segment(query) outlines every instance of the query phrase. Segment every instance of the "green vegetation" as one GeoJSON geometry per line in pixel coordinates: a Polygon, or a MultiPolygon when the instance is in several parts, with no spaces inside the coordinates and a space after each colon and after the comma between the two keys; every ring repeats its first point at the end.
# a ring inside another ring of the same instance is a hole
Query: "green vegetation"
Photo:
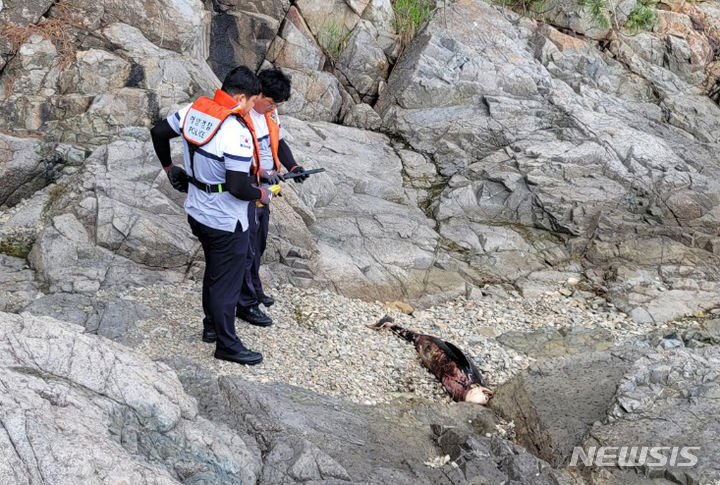
{"type": "Polygon", "coordinates": [[[417,31],[422,24],[429,19],[432,12],[435,7],[435,2],[431,0],[393,0],[392,4],[394,12],[394,18],[393,25],[396,31],[400,36],[401,44],[404,48],[414,37],[417,31]]]}
{"type": "Polygon", "coordinates": [[[26,260],[32,248],[34,241],[26,237],[25,238],[11,239],[7,238],[0,240],[0,253],[26,260]]]}
{"type": "Polygon", "coordinates": [[[606,0],[577,0],[579,5],[588,11],[590,14],[594,23],[599,27],[604,28],[608,28],[611,26],[609,18],[604,14],[608,7],[606,0]]]}
{"type": "Polygon", "coordinates": [[[337,61],[340,55],[346,46],[351,31],[344,26],[340,26],[335,22],[331,20],[325,23],[323,30],[318,37],[318,41],[325,51],[328,58],[333,65],[337,61]]]}
{"type": "Polygon", "coordinates": [[[640,0],[629,14],[625,24],[625,27],[635,34],[641,31],[649,31],[653,29],[657,23],[658,19],[654,7],[657,2],[652,0],[640,0]]]}
{"type": "Polygon", "coordinates": [[[43,218],[47,219],[51,214],[51,212],[54,206],[65,192],[67,188],[67,184],[59,183],[50,187],[48,194],[48,199],[44,205],[42,210],[42,214],[43,218]]]}

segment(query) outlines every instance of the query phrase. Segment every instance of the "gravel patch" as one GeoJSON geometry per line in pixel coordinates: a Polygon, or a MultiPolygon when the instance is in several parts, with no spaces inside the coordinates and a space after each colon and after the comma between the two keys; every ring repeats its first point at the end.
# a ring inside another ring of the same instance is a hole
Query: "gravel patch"
{"type": "Polygon", "coordinates": [[[652,331],[648,325],[640,326],[612,308],[565,296],[556,291],[534,299],[515,298],[471,300],[459,299],[407,315],[385,307],[379,302],[368,302],[346,298],[329,291],[282,286],[271,290],[277,304],[265,311],[274,319],[274,325],[268,328],[256,327],[236,319],[238,335],[248,347],[265,355],[261,365],[248,367],[213,359],[214,345],[201,342],[202,314],[199,282],[188,282],[180,285],[147,287],[128,290],[122,297],[140,301],[160,312],[160,317],[140,321],[129,336],[143,339],[136,349],[156,359],[169,359],[175,356],[184,356],[220,375],[240,375],[251,381],[264,382],[279,381],[365,404],[375,404],[401,398],[421,397],[450,402],[439,382],[421,366],[413,346],[387,331],[375,331],[364,327],[387,314],[393,316],[399,325],[453,342],[477,363],[489,387],[494,388],[528,366],[534,359],[498,343],[495,337],[507,331],[530,331],[543,327],[601,327],[609,330],[617,342],[652,331]]]}

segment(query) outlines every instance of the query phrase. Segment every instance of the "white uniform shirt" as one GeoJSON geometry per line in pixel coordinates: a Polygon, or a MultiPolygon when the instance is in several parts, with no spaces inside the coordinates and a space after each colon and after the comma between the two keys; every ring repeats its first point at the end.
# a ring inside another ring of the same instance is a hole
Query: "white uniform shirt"
{"type": "MultiPolygon", "coordinates": [[[[257,113],[254,109],[251,109],[250,114],[252,119],[253,125],[258,142],[261,162],[261,168],[268,170],[275,169],[275,165],[270,145],[269,132],[265,115],[257,113]]],[[[279,138],[283,139],[283,132],[281,124],[279,127],[279,138]]]]}
{"type": "MultiPolygon", "coordinates": [[[[253,157],[253,146],[250,131],[233,116],[229,116],[221,125],[212,139],[195,152],[193,164],[191,168],[187,141],[183,137],[184,149],[184,165],[187,173],[201,182],[208,184],[226,184],[225,170],[249,173],[253,157]]],[[[207,193],[190,184],[184,206],[186,212],[197,221],[209,227],[223,231],[234,232],[239,220],[244,232],[248,227],[248,202],[238,199],[228,192],[216,193],[207,193]]],[[[184,119],[191,105],[188,105],[166,119],[176,133],[181,134],[184,119]]]]}

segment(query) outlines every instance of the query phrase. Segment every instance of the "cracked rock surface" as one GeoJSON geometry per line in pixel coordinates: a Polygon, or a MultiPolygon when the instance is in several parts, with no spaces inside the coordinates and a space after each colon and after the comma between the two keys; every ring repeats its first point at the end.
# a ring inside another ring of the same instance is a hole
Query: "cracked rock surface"
{"type": "Polygon", "coordinates": [[[0,318],[0,418],[0,478],[3,483],[76,483],[88,480],[97,483],[177,483],[207,480],[213,483],[255,483],[260,467],[257,455],[238,435],[211,423],[198,414],[195,400],[187,395],[171,369],[128,350],[120,345],[96,336],[83,334],[81,327],[45,317],[1,313],[0,318]]]}

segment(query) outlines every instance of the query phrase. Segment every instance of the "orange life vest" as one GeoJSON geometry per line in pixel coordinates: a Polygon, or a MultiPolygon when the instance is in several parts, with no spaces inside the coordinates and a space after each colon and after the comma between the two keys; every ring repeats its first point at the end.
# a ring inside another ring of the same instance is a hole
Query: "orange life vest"
{"type": "MultiPolygon", "coordinates": [[[[191,106],[185,117],[181,131],[184,138],[190,143],[198,147],[205,145],[213,138],[227,116],[236,115],[242,124],[244,120],[241,111],[235,108],[237,103],[233,98],[219,88],[212,99],[206,96],[199,97],[191,106]]],[[[252,125],[245,122],[252,135],[255,159],[259,159],[259,146],[252,125]]],[[[253,165],[253,174],[257,173],[257,167],[253,165]]],[[[191,154],[191,163],[193,158],[191,154]]]]}
{"type": "MultiPolygon", "coordinates": [[[[272,112],[265,114],[265,117],[268,129],[270,146],[276,170],[280,172],[280,164],[278,155],[279,143],[279,133],[280,127],[277,112],[275,108],[272,112]]],[[[255,172],[259,169],[261,161],[259,159],[260,154],[259,147],[252,118],[249,112],[243,117],[252,134],[254,142],[258,148],[256,152],[255,172]]]]}

